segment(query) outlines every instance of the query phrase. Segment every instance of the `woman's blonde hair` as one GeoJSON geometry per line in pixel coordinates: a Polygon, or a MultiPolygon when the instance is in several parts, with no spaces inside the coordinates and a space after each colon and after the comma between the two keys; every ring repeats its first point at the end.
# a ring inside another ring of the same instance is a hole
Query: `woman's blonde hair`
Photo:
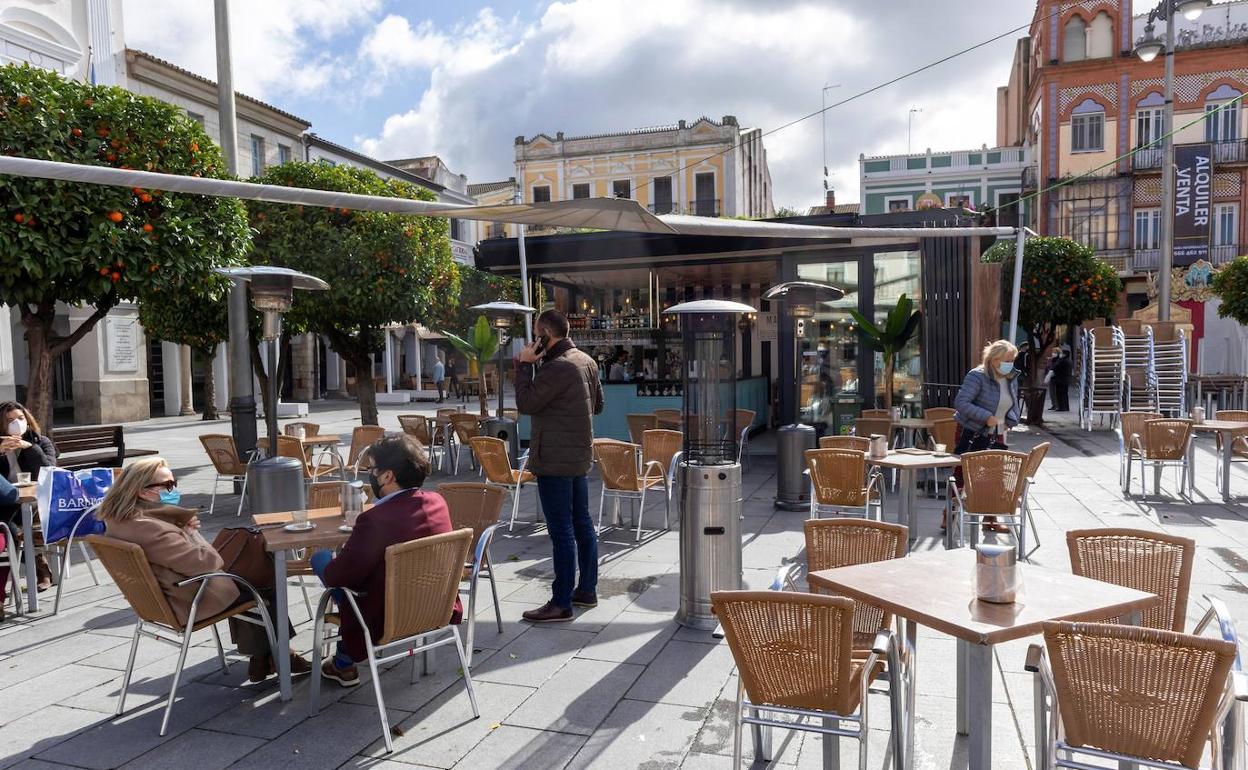
{"type": "Polygon", "coordinates": [[[992,361],[1007,360],[1013,361],[1018,356],[1018,348],[1006,339],[999,339],[983,347],[981,365],[988,374],[992,375],[996,373],[991,365],[992,361]]]}
{"type": "Polygon", "coordinates": [[[158,470],[167,466],[167,462],[161,457],[150,457],[137,460],[125,468],[116,478],[113,485],[106,494],[97,513],[97,518],[105,522],[130,520],[139,514],[139,495],[150,485],[158,470]]]}

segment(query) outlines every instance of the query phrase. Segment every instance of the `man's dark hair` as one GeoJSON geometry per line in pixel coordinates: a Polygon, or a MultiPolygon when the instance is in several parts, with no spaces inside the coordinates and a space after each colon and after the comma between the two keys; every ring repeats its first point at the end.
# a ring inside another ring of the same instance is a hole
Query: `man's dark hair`
{"type": "Polygon", "coordinates": [[[419,442],[413,437],[404,433],[379,439],[368,448],[367,454],[373,465],[374,473],[389,471],[394,473],[397,484],[402,488],[416,488],[422,486],[431,469],[427,454],[419,442]]]}
{"type": "Polygon", "coordinates": [[[551,332],[553,337],[562,338],[568,337],[569,332],[569,323],[565,315],[557,310],[552,309],[545,311],[538,316],[537,324],[545,327],[551,332]]]}

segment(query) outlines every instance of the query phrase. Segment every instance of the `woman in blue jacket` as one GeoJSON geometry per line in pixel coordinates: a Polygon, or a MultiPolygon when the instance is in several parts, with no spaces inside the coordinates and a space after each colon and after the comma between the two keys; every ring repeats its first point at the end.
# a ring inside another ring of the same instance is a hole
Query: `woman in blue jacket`
{"type": "MultiPolygon", "coordinates": [[[[1005,434],[1019,422],[1019,387],[1014,362],[1018,354],[1017,347],[1003,339],[991,343],[983,349],[981,364],[968,372],[955,399],[956,419],[959,430],[955,454],[1006,447],[1005,434]]],[[[986,517],[986,525],[995,530],[1006,530],[986,517]]],[[[954,470],[955,482],[962,484],[961,467],[954,470]]]]}

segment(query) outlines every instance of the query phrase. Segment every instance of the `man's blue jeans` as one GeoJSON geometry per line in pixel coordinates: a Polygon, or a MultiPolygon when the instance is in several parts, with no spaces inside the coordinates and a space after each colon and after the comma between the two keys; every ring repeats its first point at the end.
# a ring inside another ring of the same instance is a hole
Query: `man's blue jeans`
{"type": "MultiPolygon", "coordinates": [[[[333,552],[326,550],[314,552],[309,560],[309,565],[314,574],[324,583],[324,574],[328,565],[333,558],[333,552]]],[[[336,668],[344,669],[356,662],[345,651],[344,643],[340,640],[337,645],[334,660],[336,668]]],[[[340,613],[351,611],[346,605],[344,592],[338,588],[330,588],[329,591],[334,601],[338,606],[340,613]]]]}
{"type": "Polygon", "coordinates": [[[552,588],[552,603],[562,608],[571,609],[573,590],[595,593],[598,574],[598,541],[589,510],[587,476],[573,477],[538,476],[537,480],[539,496],[553,547],[553,561],[555,576],[552,588]],[[579,584],[577,580],[578,564],[580,572],[579,584]]]}

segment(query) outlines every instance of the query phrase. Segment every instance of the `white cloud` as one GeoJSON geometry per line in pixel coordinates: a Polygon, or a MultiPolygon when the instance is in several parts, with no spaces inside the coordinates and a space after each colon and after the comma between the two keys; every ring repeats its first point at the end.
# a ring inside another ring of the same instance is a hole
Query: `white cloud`
{"type": "Polygon", "coordinates": [[[449,39],[435,30],[431,21],[421,22],[414,30],[406,18],[392,14],[385,17],[360,43],[360,55],[372,63],[384,74],[401,67],[431,68],[450,54],[451,48],[449,39]]]}

